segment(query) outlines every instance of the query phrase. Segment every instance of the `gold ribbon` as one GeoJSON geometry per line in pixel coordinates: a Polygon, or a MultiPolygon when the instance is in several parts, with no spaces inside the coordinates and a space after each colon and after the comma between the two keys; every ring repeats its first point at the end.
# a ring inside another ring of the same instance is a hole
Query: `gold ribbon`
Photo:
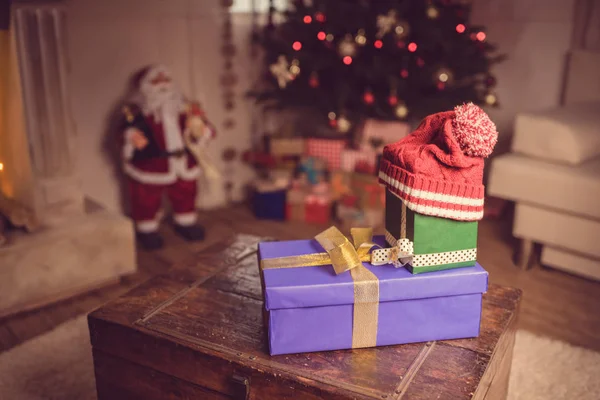
{"type": "Polygon", "coordinates": [[[193,115],[191,105],[187,103],[186,108],[188,121],[187,121],[188,125],[184,131],[184,139],[186,147],[189,149],[198,164],[203,171],[205,177],[210,181],[218,181],[222,179],[222,175],[209,156],[205,151],[204,147],[200,141],[200,139],[205,133],[204,131],[207,125],[206,121],[199,116],[193,115]]]}
{"type": "MultiPolygon", "coordinates": [[[[373,233],[371,228],[351,228],[352,244],[336,227],[331,227],[315,237],[327,253],[317,253],[304,255],[265,259],[261,261],[261,269],[293,268],[332,265],[336,274],[350,271],[354,286],[354,302],[353,319],[352,348],[372,347],[376,346],[378,324],[379,284],[378,278],[361,263],[364,262],[371,262],[372,256],[370,250],[377,245],[372,242],[373,233]]],[[[392,253],[389,249],[382,249],[392,253]]]]}

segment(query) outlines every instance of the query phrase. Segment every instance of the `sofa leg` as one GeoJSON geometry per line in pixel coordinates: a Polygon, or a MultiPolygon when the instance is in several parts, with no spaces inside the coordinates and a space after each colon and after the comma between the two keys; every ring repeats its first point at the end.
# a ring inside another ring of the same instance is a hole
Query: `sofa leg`
{"type": "Polygon", "coordinates": [[[521,269],[526,270],[531,268],[532,262],[532,258],[534,246],[533,240],[529,239],[520,239],[520,247],[516,255],[516,265],[521,269]]]}

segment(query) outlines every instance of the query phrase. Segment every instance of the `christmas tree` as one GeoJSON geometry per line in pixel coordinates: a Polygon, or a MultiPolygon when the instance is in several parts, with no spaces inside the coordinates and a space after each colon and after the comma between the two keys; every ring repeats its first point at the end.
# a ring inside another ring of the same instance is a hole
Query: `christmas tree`
{"type": "Polygon", "coordinates": [[[490,66],[502,60],[503,56],[495,54],[495,46],[487,42],[484,27],[469,24],[471,6],[467,0],[376,0],[298,0],[292,2],[283,15],[283,21],[275,26],[272,22],[274,7],[270,8],[269,23],[257,37],[265,51],[265,84],[254,94],[259,101],[275,107],[312,109],[340,131],[348,131],[351,122],[369,118],[389,120],[419,119],[430,113],[452,109],[455,105],[470,101],[476,104],[497,105],[497,100],[494,91],[496,80],[490,73],[490,66]]]}

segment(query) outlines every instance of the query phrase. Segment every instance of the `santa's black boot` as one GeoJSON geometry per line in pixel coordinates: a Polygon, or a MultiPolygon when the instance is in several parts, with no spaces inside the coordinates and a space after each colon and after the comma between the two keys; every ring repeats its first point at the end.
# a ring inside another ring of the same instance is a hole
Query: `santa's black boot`
{"type": "Polygon", "coordinates": [[[144,249],[149,250],[155,250],[163,247],[164,242],[161,236],[156,232],[151,232],[147,233],[137,232],[136,236],[138,241],[144,249]]]}
{"type": "Polygon", "coordinates": [[[199,241],[203,240],[205,235],[205,231],[203,227],[198,224],[188,225],[184,225],[174,224],[174,228],[177,234],[178,234],[186,240],[189,241],[199,241]]]}

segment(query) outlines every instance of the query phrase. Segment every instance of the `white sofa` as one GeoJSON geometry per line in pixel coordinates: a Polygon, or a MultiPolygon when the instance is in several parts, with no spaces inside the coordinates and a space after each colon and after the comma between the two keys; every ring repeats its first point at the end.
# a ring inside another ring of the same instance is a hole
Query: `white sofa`
{"type": "Polygon", "coordinates": [[[517,202],[513,230],[514,236],[522,240],[518,263],[523,267],[527,267],[531,260],[531,251],[534,243],[542,244],[541,264],[564,270],[590,278],[600,280],[600,100],[572,103],[556,109],[521,114],[517,116],[511,152],[493,159],[488,184],[488,194],[517,202]]]}

